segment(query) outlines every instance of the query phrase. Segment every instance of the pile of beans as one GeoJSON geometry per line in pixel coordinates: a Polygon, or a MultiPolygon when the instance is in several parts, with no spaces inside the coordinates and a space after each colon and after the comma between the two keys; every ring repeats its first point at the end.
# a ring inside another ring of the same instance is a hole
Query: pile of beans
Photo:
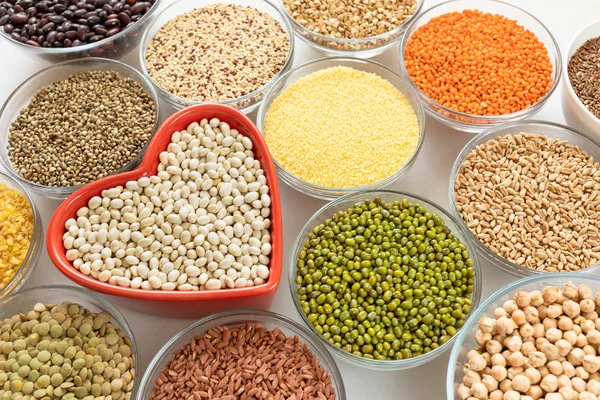
{"type": "Polygon", "coordinates": [[[94,313],[75,303],[65,302],[56,305],[37,303],[32,310],[20,313],[0,321],[0,399],[88,399],[111,398],[115,400],[127,400],[131,398],[135,374],[135,361],[130,339],[110,322],[110,316],[107,312],[94,313]]]}
{"type": "Polygon", "coordinates": [[[568,65],[568,78],[575,93],[580,100],[588,110],[598,118],[600,118],[600,99],[597,94],[600,90],[600,36],[589,40],[580,47],[571,58],[568,65]]]}
{"type": "Polygon", "coordinates": [[[193,338],[190,343],[175,353],[174,357],[162,371],[154,384],[154,390],[150,396],[150,400],[228,399],[250,400],[255,399],[297,399],[336,400],[336,395],[331,383],[331,377],[312,352],[297,336],[288,337],[278,329],[270,330],[256,323],[250,323],[233,327],[217,326],[193,338]]]}
{"type": "Polygon", "coordinates": [[[117,171],[131,162],[145,146],[153,133],[156,117],[156,107],[150,94],[138,83],[132,79],[123,77],[118,72],[98,70],[78,73],[40,89],[12,123],[9,129],[8,144],[8,154],[13,170],[23,178],[35,184],[51,187],[79,186],[97,180],[117,171]]]}
{"type": "Polygon", "coordinates": [[[408,99],[388,81],[374,74],[342,66],[324,69],[302,77],[283,90],[270,106],[266,114],[264,131],[265,139],[274,158],[284,169],[297,178],[315,185],[330,188],[352,188],[375,183],[391,176],[406,164],[415,152],[421,139],[418,118],[408,99]]]}
{"type": "Polygon", "coordinates": [[[137,22],[154,4],[156,0],[72,0],[68,2],[56,0],[6,0],[0,4],[0,25],[5,33],[15,40],[36,47],[76,47],[89,43],[93,43],[113,36],[137,22]]]}
{"type": "Polygon", "coordinates": [[[404,61],[409,77],[425,95],[443,106],[456,111],[473,115],[494,116],[513,113],[527,108],[538,102],[551,88],[553,67],[545,46],[533,33],[509,18],[496,14],[486,13],[476,10],[464,10],[435,17],[417,29],[410,37],[404,51],[404,61]]]}
{"type": "Polygon", "coordinates": [[[434,350],[448,341],[464,323],[470,310],[475,280],[473,262],[465,245],[453,235],[442,219],[419,204],[412,204],[406,199],[389,203],[376,198],[359,203],[348,209],[340,211],[312,230],[298,256],[296,276],[297,291],[302,309],[315,330],[334,345],[357,356],[381,360],[409,359],[434,350]]]}
{"type": "Polygon", "coordinates": [[[470,152],[462,163],[454,185],[454,195],[459,213],[473,233],[487,248],[509,261],[529,269],[551,272],[563,272],[580,270],[600,262],[600,216],[598,212],[600,184],[600,164],[592,157],[578,147],[561,140],[553,139],[535,133],[521,133],[492,139],[478,146],[470,152]]]}
{"type": "Polygon", "coordinates": [[[34,217],[33,212],[28,200],[23,193],[17,190],[13,189],[0,182],[0,291],[6,287],[11,281],[21,266],[29,250],[32,241],[34,230],[34,217]]]}
{"type": "Polygon", "coordinates": [[[458,389],[459,399],[522,400],[597,400],[600,395],[600,361],[597,350],[600,343],[600,320],[597,315],[600,310],[600,295],[593,295],[592,289],[584,285],[577,286],[570,283],[560,287],[546,286],[543,291],[517,292],[513,298],[494,310],[493,316],[485,316],[479,322],[479,329],[476,334],[477,348],[468,352],[463,381],[458,389]]]}
{"type": "Polygon", "coordinates": [[[264,284],[268,280],[271,248],[269,187],[259,161],[254,158],[252,141],[224,122],[215,118],[190,124],[185,131],[173,133],[167,150],[160,153],[157,174],[129,181],[124,185],[102,191],[101,195],[90,199],[87,206],[78,210],[76,217],[67,221],[63,238],[67,257],[80,272],[101,281],[121,286],[147,290],[157,289],[189,291],[247,287],[264,284]]]}
{"type": "Polygon", "coordinates": [[[192,10],[169,21],[158,30],[148,45],[145,62],[145,66],[150,77],[161,87],[170,94],[189,100],[199,102],[232,100],[254,92],[272,80],[286,63],[291,51],[290,42],[280,23],[269,15],[254,8],[233,4],[214,4],[192,10]]]}

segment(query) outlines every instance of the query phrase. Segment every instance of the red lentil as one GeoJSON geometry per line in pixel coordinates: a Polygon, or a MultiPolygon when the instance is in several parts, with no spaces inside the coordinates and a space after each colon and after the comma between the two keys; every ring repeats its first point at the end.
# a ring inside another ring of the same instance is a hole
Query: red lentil
{"type": "Polygon", "coordinates": [[[549,91],[552,84],[552,65],[546,47],[536,36],[515,21],[500,15],[473,10],[445,14],[434,18],[416,30],[410,38],[405,49],[404,61],[410,78],[427,96],[446,107],[466,114],[494,116],[513,113],[529,107],[537,102],[549,91]]]}

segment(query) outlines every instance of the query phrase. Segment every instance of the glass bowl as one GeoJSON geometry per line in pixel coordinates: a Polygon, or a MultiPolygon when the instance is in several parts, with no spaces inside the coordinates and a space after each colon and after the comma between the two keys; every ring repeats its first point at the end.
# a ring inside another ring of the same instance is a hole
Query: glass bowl
{"type": "Polygon", "coordinates": [[[428,9],[415,19],[407,29],[400,45],[400,68],[402,76],[406,77],[410,85],[418,94],[428,114],[450,127],[454,129],[472,133],[478,133],[490,128],[495,125],[529,118],[539,111],[551,96],[558,85],[562,72],[562,61],[559,47],[554,37],[542,22],[527,12],[511,4],[496,0],[450,0],[428,9]],[[536,35],[546,48],[553,67],[551,88],[538,102],[527,108],[514,113],[496,116],[483,116],[467,114],[453,110],[440,104],[423,93],[409,77],[404,60],[405,56],[405,49],[411,37],[416,30],[427,23],[433,18],[445,14],[470,9],[476,9],[486,13],[498,14],[514,20],[536,35]]]}
{"type": "MultiPolygon", "coordinates": [[[[470,152],[478,146],[499,136],[512,135],[524,132],[541,134],[553,139],[565,140],[570,144],[578,146],[600,163],[600,143],[588,136],[559,124],[541,121],[531,120],[527,121],[508,123],[491,129],[476,136],[470,140],[460,152],[452,168],[450,183],[448,189],[450,209],[452,213],[475,243],[475,250],[484,260],[510,274],[517,277],[521,277],[539,274],[547,274],[551,272],[532,270],[511,262],[496,254],[481,243],[467,226],[466,222],[462,218],[458,210],[454,195],[454,185],[462,163],[470,152]]],[[[600,263],[587,268],[577,271],[581,273],[593,273],[599,271],[600,263]]]]}
{"type": "Polygon", "coordinates": [[[287,35],[290,43],[290,50],[286,62],[280,71],[267,83],[253,92],[238,98],[225,100],[218,103],[233,107],[247,114],[256,109],[262,100],[266,92],[279,77],[290,69],[293,62],[294,52],[294,37],[292,33],[292,28],[280,9],[269,0],[178,0],[169,6],[155,18],[143,35],[139,50],[139,61],[142,72],[156,89],[161,99],[176,110],[202,103],[174,95],[164,89],[151,78],[146,68],[146,55],[149,43],[160,28],[177,16],[198,8],[216,4],[234,4],[253,8],[267,14],[279,23],[287,35]]]}
{"type": "Polygon", "coordinates": [[[313,232],[313,228],[338,212],[349,208],[359,202],[377,197],[387,202],[406,199],[413,204],[421,204],[430,212],[436,214],[442,218],[445,224],[460,241],[466,245],[474,264],[475,274],[475,279],[471,302],[470,315],[472,315],[479,304],[482,287],[482,272],[474,249],[475,245],[473,240],[462,225],[457,222],[451,215],[438,205],[428,200],[416,195],[404,192],[388,190],[374,190],[355,193],[340,198],[324,206],[314,214],[301,230],[292,248],[289,265],[288,278],[291,295],[296,309],[311,332],[331,352],[339,358],[355,366],[372,370],[391,371],[410,369],[432,361],[451,347],[458,334],[454,335],[445,343],[433,351],[411,358],[399,360],[377,360],[360,357],[336,347],[316,331],[304,312],[301,305],[297,294],[296,273],[296,266],[299,254],[303,248],[309,233],[313,232]]]}
{"type": "Polygon", "coordinates": [[[280,5],[294,30],[294,32],[297,36],[316,50],[327,55],[344,56],[366,58],[370,58],[380,54],[396,44],[400,39],[410,24],[420,12],[424,4],[425,0],[418,0],[414,14],[410,18],[394,29],[379,35],[367,38],[348,39],[331,37],[320,34],[310,30],[298,22],[289,14],[282,1],[280,5]]]}
{"type": "Polygon", "coordinates": [[[449,360],[446,383],[447,400],[460,399],[456,391],[464,378],[463,368],[466,363],[468,352],[479,347],[475,339],[476,333],[479,329],[478,323],[481,318],[485,316],[493,317],[493,311],[504,304],[508,300],[513,300],[517,291],[542,291],[545,286],[562,286],[568,283],[577,285],[584,284],[590,287],[595,295],[600,289],[600,277],[575,273],[555,274],[548,275],[538,275],[522,279],[512,283],[497,291],[492,295],[476,310],[463,327],[453,347],[449,360]]]}
{"type": "Polygon", "coordinates": [[[264,133],[267,114],[272,103],[287,87],[301,78],[317,71],[338,66],[349,67],[357,70],[375,74],[389,82],[406,97],[416,114],[418,121],[420,138],[413,154],[401,168],[387,178],[371,184],[357,187],[345,188],[332,188],[316,185],[298,178],[286,170],[273,158],[279,176],[286,184],[303,193],[320,199],[331,200],[341,196],[359,191],[376,189],[389,185],[405,176],[412,166],[423,144],[425,133],[425,114],[415,91],[409,85],[406,80],[387,67],[374,61],[345,57],[331,57],[310,61],[291,70],[279,78],[268,91],[263,102],[260,106],[256,120],[259,130],[264,133]]]}
{"type": "Polygon", "coordinates": [[[189,326],[169,340],[158,352],[149,365],[141,382],[141,386],[135,400],[146,400],[150,398],[156,380],[159,376],[161,371],[173,358],[176,352],[191,341],[194,337],[203,333],[212,328],[219,326],[233,327],[250,323],[262,324],[267,329],[279,329],[287,336],[298,336],[303,344],[313,353],[320,362],[322,366],[330,374],[332,386],[336,394],[336,400],[347,400],[343,381],[339,370],[333,359],[321,343],[315,340],[309,331],[287,317],[266,311],[243,310],[219,313],[203,318],[189,326]]]}
{"type": "Polygon", "coordinates": [[[76,73],[98,70],[105,70],[118,72],[121,76],[132,79],[138,83],[147,91],[154,101],[156,115],[152,134],[146,144],[130,162],[111,174],[132,170],[142,159],[147,146],[158,126],[159,118],[159,105],[158,98],[152,86],[145,77],[133,68],[119,61],[102,58],[83,58],[75,60],[69,60],[44,69],[29,77],[14,90],[5,102],[0,112],[0,164],[7,170],[10,175],[35,194],[53,199],[63,200],[82,186],[54,187],[40,185],[29,181],[23,178],[13,169],[7,151],[9,131],[11,125],[19,115],[21,110],[27,106],[38,90],[58,81],[63,80],[76,73]]]}
{"type": "Polygon", "coordinates": [[[0,182],[10,188],[21,192],[27,200],[31,208],[34,219],[34,228],[30,245],[27,253],[20,267],[13,277],[5,287],[0,290],[0,299],[1,299],[20,289],[36,267],[40,255],[44,246],[44,238],[43,234],[44,230],[43,223],[41,217],[33,199],[28,191],[16,180],[5,174],[0,171],[0,182]]]}
{"type": "Polygon", "coordinates": [[[84,57],[93,57],[120,58],[126,55],[138,45],[142,33],[162,5],[162,0],[155,0],[155,2],[149,10],[135,23],[115,35],[93,43],[89,43],[81,46],[65,48],[52,47],[47,48],[31,46],[15,40],[0,29],[0,36],[14,45],[15,51],[25,51],[52,62],[55,62],[84,57]]]}
{"type": "MultiPolygon", "coordinates": [[[[70,301],[78,304],[95,313],[108,312],[111,317],[110,321],[116,328],[120,328],[123,332],[125,336],[129,338],[131,342],[132,356],[135,362],[136,368],[139,361],[139,355],[137,345],[131,329],[121,312],[114,305],[104,298],[78,287],[73,286],[55,285],[48,285],[27,289],[0,299],[0,320],[12,317],[14,315],[32,310],[35,304],[41,302],[47,304],[58,304],[64,301],[70,301]]],[[[134,377],[134,384],[131,394],[135,396],[139,387],[139,376],[134,377]]]]}

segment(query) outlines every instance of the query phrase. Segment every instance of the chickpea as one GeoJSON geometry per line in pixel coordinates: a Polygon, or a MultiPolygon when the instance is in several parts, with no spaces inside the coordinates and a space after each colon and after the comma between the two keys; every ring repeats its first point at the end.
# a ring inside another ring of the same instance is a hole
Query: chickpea
{"type": "Polygon", "coordinates": [[[493,355],[497,354],[501,352],[503,348],[501,344],[498,342],[494,340],[490,340],[485,344],[485,348],[487,352],[491,355],[493,355]]]}
{"type": "Polygon", "coordinates": [[[480,330],[484,333],[490,333],[492,332],[496,322],[494,319],[487,317],[483,317],[479,322],[479,326],[480,330]]]}
{"type": "Polygon", "coordinates": [[[499,383],[499,389],[503,391],[505,393],[512,390],[512,381],[508,379],[505,379],[499,383]]]}
{"type": "Polygon", "coordinates": [[[485,347],[486,342],[492,338],[492,337],[491,333],[485,332],[481,331],[483,330],[478,330],[475,335],[475,339],[478,345],[482,347],[485,347]]]}
{"type": "Polygon", "coordinates": [[[460,399],[463,400],[467,400],[470,395],[470,389],[466,386],[463,384],[461,384],[457,390],[457,394],[460,399]]]}
{"type": "Polygon", "coordinates": [[[469,353],[471,354],[470,358],[468,353],[467,358],[470,368],[475,371],[482,371],[485,367],[487,365],[486,361],[481,354],[477,353],[469,353]]]}
{"type": "Polygon", "coordinates": [[[555,319],[549,318],[545,318],[542,322],[543,325],[547,332],[548,329],[557,328],[558,325],[558,321],[555,319]]]}
{"type": "Polygon", "coordinates": [[[479,374],[476,372],[472,370],[467,370],[464,375],[463,382],[466,386],[470,388],[474,383],[481,382],[481,378],[479,374]]]}
{"type": "Polygon", "coordinates": [[[530,367],[524,372],[524,373],[530,381],[530,384],[536,384],[540,382],[542,378],[541,375],[540,370],[539,372],[536,368],[530,367]]]}
{"type": "Polygon", "coordinates": [[[600,330],[600,319],[596,319],[595,322],[595,328],[596,330],[600,330]]]}
{"type": "Polygon", "coordinates": [[[594,373],[600,370],[600,357],[593,355],[588,354],[584,356],[583,361],[583,366],[585,370],[589,373],[594,373]]]}
{"type": "Polygon", "coordinates": [[[491,375],[491,368],[490,366],[486,366],[486,368],[480,372],[480,374],[481,376],[486,375],[491,375]]]}
{"type": "Polygon", "coordinates": [[[537,309],[538,308],[531,306],[527,306],[529,307],[525,307],[523,311],[524,311],[526,320],[529,324],[534,324],[540,322],[539,313],[537,309]]]}
{"type": "Polygon", "coordinates": [[[579,394],[570,386],[565,386],[559,389],[559,393],[563,396],[564,400],[578,400],[579,398],[579,394]]]}
{"type": "Polygon", "coordinates": [[[587,344],[589,345],[584,346],[583,349],[584,353],[587,355],[596,356],[596,350],[594,346],[587,344]]]}
{"type": "Polygon", "coordinates": [[[508,364],[514,367],[518,367],[522,366],[525,362],[526,359],[520,351],[516,351],[511,354],[508,359],[508,364]]]}
{"type": "Polygon", "coordinates": [[[549,362],[546,365],[551,373],[557,376],[561,374],[562,374],[562,365],[560,361],[556,360],[553,360],[549,362]]]}
{"type": "Polygon", "coordinates": [[[578,289],[576,285],[569,283],[568,283],[563,286],[562,291],[562,293],[567,299],[576,300],[580,297],[579,296],[578,289]]]}
{"type": "Polygon", "coordinates": [[[564,339],[560,339],[554,344],[558,347],[559,354],[561,357],[565,357],[568,355],[572,348],[572,344],[566,340],[564,339]]]}
{"type": "Polygon", "coordinates": [[[589,378],[589,372],[587,372],[583,366],[579,366],[575,368],[576,372],[576,377],[577,377],[585,381],[587,381],[589,378]]]}
{"type": "Polygon", "coordinates": [[[530,366],[536,368],[544,366],[547,360],[547,359],[544,353],[537,351],[533,351],[529,356],[529,360],[530,366]]]}
{"type": "Polygon", "coordinates": [[[579,400],[598,400],[598,398],[595,394],[585,391],[579,394],[579,400]]]}
{"type": "Polygon", "coordinates": [[[520,400],[532,400],[534,399],[530,396],[524,395],[526,396],[521,396],[520,400]]]}
{"type": "Polygon", "coordinates": [[[541,350],[542,346],[546,344],[550,344],[550,341],[544,337],[539,337],[541,338],[537,338],[535,342],[537,348],[541,350]]]}
{"type": "Polygon", "coordinates": [[[494,390],[496,391],[491,392],[489,398],[491,400],[503,400],[504,393],[500,390],[494,390]]]}
{"type": "Polygon", "coordinates": [[[583,359],[585,355],[582,349],[578,348],[573,348],[569,354],[567,356],[567,360],[574,366],[578,366],[582,365],[583,361],[583,359]]]}
{"type": "Polygon", "coordinates": [[[562,374],[557,377],[558,383],[558,387],[559,389],[566,386],[571,387],[571,379],[567,376],[563,374],[562,374]]]}
{"type": "Polygon", "coordinates": [[[543,391],[541,387],[537,385],[532,385],[526,394],[531,397],[535,400],[537,400],[541,398],[543,394],[543,391]]]}
{"type": "Polygon", "coordinates": [[[577,342],[577,333],[575,333],[572,329],[571,331],[567,331],[563,333],[563,339],[564,339],[570,343],[571,345],[575,345],[577,342]]]}
{"type": "Polygon", "coordinates": [[[579,335],[578,333],[577,339],[576,346],[582,348],[587,345],[588,345],[588,343],[586,335],[582,333],[580,333],[579,335]]]}
{"type": "Polygon", "coordinates": [[[516,310],[512,313],[511,318],[517,326],[519,326],[527,322],[525,313],[521,310],[516,310]]]}
{"type": "Polygon", "coordinates": [[[522,393],[526,393],[529,389],[531,385],[531,383],[528,377],[522,374],[515,376],[512,380],[512,385],[513,389],[522,393]]]}
{"type": "Polygon", "coordinates": [[[543,297],[541,292],[537,290],[530,292],[530,304],[535,307],[539,306],[543,304],[543,297]]]}
{"type": "Polygon", "coordinates": [[[558,349],[555,345],[548,343],[543,345],[542,346],[541,350],[546,356],[546,357],[549,361],[553,360],[557,360],[560,356],[559,355],[558,349]]]}
{"type": "Polygon", "coordinates": [[[519,307],[523,308],[529,306],[531,301],[531,297],[530,293],[522,291],[520,291],[515,294],[514,298],[515,302],[519,307]]]}
{"type": "Polygon", "coordinates": [[[592,296],[592,290],[589,286],[582,284],[580,286],[579,284],[578,291],[579,299],[583,300],[586,299],[590,299],[592,296]]]}
{"type": "Polygon", "coordinates": [[[596,395],[600,395],[600,382],[596,380],[589,380],[587,383],[586,390],[596,395]]]}
{"type": "Polygon", "coordinates": [[[558,386],[558,380],[556,376],[551,374],[547,374],[542,380],[540,384],[541,388],[548,393],[551,393],[556,391],[558,386]]]}
{"type": "Polygon", "coordinates": [[[594,380],[600,382],[600,372],[598,372],[590,374],[589,379],[590,380],[594,380]]]}
{"type": "Polygon", "coordinates": [[[509,300],[505,302],[503,306],[504,310],[506,311],[508,315],[512,314],[514,311],[518,309],[518,307],[517,303],[513,300],[509,300]]]}
{"type": "Polygon", "coordinates": [[[593,320],[583,319],[580,323],[579,325],[583,333],[587,334],[589,332],[593,330],[595,330],[595,324],[593,320]]]}
{"type": "Polygon", "coordinates": [[[558,322],[558,328],[564,331],[567,331],[572,329],[573,327],[573,322],[569,317],[565,316],[561,316],[558,322]]]}
{"type": "Polygon", "coordinates": [[[542,320],[546,318],[547,316],[547,307],[546,305],[542,305],[538,307],[537,306],[538,315],[540,320],[542,320]]]}
{"type": "Polygon", "coordinates": [[[513,380],[513,378],[519,375],[523,374],[524,370],[523,367],[510,367],[507,371],[507,378],[511,380],[513,380]]]}
{"type": "Polygon", "coordinates": [[[573,318],[579,315],[581,310],[579,304],[574,301],[570,300],[566,300],[563,304],[562,306],[563,310],[564,313],[571,318],[573,318]]]}
{"type": "Polygon", "coordinates": [[[571,385],[573,388],[575,390],[580,393],[586,390],[586,386],[587,386],[585,382],[582,378],[578,377],[573,377],[571,380],[571,385]]]}
{"type": "Polygon", "coordinates": [[[559,306],[561,305],[552,304],[546,308],[546,317],[555,319],[559,317],[563,312],[563,307],[559,306]]]}
{"type": "Polygon", "coordinates": [[[528,323],[524,323],[519,329],[519,335],[523,338],[533,337],[534,330],[532,326],[528,323]]]}
{"type": "Polygon", "coordinates": [[[545,396],[545,400],[564,400],[562,395],[558,393],[549,393],[545,396]]]}
{"type": "Polygon", "coordinates": [[[485,374],[487,375],[483,375],[482,381],[481,381],[486,387],[489,393],[497,389],[499,384],[491,375],[485,374]]]}
{"type": "Polygon", "coordinates": [[[579,317],[574,320],[574,325],[572,329],[572,331],[576,333],[578,335],[584,331],[580,325],[583,323],[583,325],[586,325],[586,323],[582,321],[584,320],[583,317],[579,317]]]}
{"type": "Polygon", "coordinates": [[[504,335],[511,335],[515,328],[515,324],[513,320],[506,317],[507,316],[503,316],[499,318],[498,319],[496,325],[496,329],[499,334],[504,335]]]}
{"type": "Polygon", "coordinates": [[[600,307],[600,292],[598,292],[595,297],[594,299],[596,306],[600,307]]]}
{"type": "Polygon", "coordinates": [[[511,351],[517,351],[521,350],[522,344],[523,344],[521,338],[518,336],[511,336],[504,340],[503,345],[511,351]]]}
{"type": "Polygon", "coordinates": [[[533,336],[535,338],[540,338],[545,336],[545,329],[542,323],[535,323],[533,326],[534,331],[533,336]]]}
{"type": "Polygon", "coordinates": [[[556,287],[548,286],[543,289],[542,293],[543,301],[544,299],[544,304],[550,305],[555,303],[558,297],[559,289],[556,287]]]}
{"type": "Polygon", "coordinates": [[[589,298],[587,299],[581,300],[579,304],[581,312],[583,313],[587,313],[594,312],[596,306],[594,300],[593,300],[589,298]]]}
{"type": "Polygon", "coordinates": [[[525,356],[529,357],[531,353],[536,351],[537,350],[534,343],[532,342],[526,342],[522,344],[521,351],[525,356]]]}
{"type": "Polygon", "coordinates": [[[509,390],[504,393],[503,400],[520,400],[520,395],[517,391],[511,390],[509,390]]]}
{"type": "Polygon", "coordinates": [[[491,355],[488,353],[484,353],[480,355],[484,358],[484,359],[486,363],[486,367],[487,366],[491,365],[491,355]]]}
{"type": "Polygon", "coordinates": [[[570,378],[574,377],[576,375],[576,371],[574,366],[570,363],[567,361],[563,361],[562,364],[563,370],[563,374],[569,377],[570,378]]]}
{"type": "Polygon", "coordinates": [[[598,319],[599,315],[596,311],[594,311],[590,312],[582,313],[582,315],[586,320],[595,321],[598,319]]]}
{"type": "Polygon", "coordinates": [[[545,366],[541,366],[543,367],[539,367],[538,369],[542,378],[542,379],[546,376],[550,374],[550,373],[549,369],[545,366]]]}
{"type": "Polygon", "coordinates": [[[561,339],[562,339],[562,331],[555,327],[553,327],[546,330],[546,338],[547,338],[549,342],[554,343],[561,339]]]}
{"type": "MultiPolygon", "coordinates": [[[[494,310],[494,318],[497,320],[501,318],[501,317],[505,317],[507,316],[507,312],[502,308],[499,307],[494,310]]],[[[497,322],[496,323],[497,325],[497,322]]]]}
{"type": "Polygon", "coordinates": [[[505,367],[501,366],[494,366],[493,365],[491,374],[494,379],[499,382],[501,382],[505,380],[507,376],[507,370],[505,367]]]}
{"type": "Polygon", "coordinates": [[[491,358],[491,363],[492,367],[497,365],[505,367],[506,365],[506,359],[501,355],[503,354],[493,354],[491,358]]]}
{"type": "Polygon", "coordinates": [[[475,382],[471,388],[471,395],[478,399],[487,399],[488,395],[488,390],[486,386],[482,383],[480,382],[475,382]]]}

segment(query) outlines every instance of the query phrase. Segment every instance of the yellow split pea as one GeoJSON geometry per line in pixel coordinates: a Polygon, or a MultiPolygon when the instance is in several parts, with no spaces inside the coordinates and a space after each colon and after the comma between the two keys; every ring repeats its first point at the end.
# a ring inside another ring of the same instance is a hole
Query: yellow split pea
{"type": "Polygon", "coordinates": [[[34,216],[30,205],[26,197],[20,192],[11,188],[4,184],[0,183],[0,290],[4,289],[14,276],[19,269],[30,247],[33,235],[34,227],[34,216]]]}
{"type": "Polygon", "coordinates": [[[417,115],[406,97],[389,82],[374,74],[340,66],[317,71],[298,80],[286,88],[273,102],[267,112],[264,131],[267,144],[274,158],[283,168],[296,177],[312,184],[330,188],[349,188],[372,184],[390,176],[404,166],[418,147],[420,136],[417,115]]]}

